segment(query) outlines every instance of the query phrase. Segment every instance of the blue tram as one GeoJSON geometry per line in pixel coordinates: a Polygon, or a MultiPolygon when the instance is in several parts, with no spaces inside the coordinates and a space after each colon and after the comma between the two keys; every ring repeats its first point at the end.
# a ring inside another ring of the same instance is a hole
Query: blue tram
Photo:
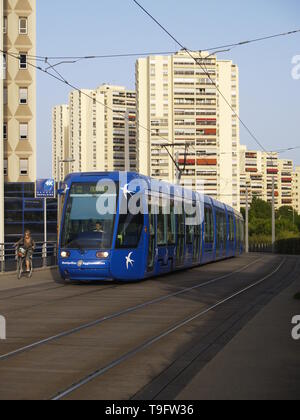
{"type": "Polygon", "coordinates": [[[59,268],[62,278],[73,281],[136,281],[240,255],[244,252],[244,221],[242,215],[230,207],[209,197],[179,186],[167,184],[135,173],[109,172],[105,173],[90,173],[72,174],[66,178],[63,192],[61,191],[63,212],[61,220],[59,243],[59,268]]]}

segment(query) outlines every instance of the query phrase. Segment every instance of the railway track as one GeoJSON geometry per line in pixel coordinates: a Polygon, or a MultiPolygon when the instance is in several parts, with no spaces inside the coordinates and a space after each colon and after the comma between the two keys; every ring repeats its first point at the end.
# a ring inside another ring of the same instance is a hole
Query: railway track
{"type": "MultiPolygon", "coordinates": [[[[84,297],[84,296],[100,294],[107,291],[107,290],[119,288],[115,285],[113,286],[107,286],[100,288],[94,289],[87,292],[80,293],[76,293],[66,296],[61,297],[54,299],[49,300],[45,303],[46,302],[42,302],[37,304],[29,305],[25,305],[15,310],[10,310],[6,311],[6,315],[11,315],[17,313],[21,311],[25,311],[36,308],[45,306],[45,304],[48,305],[53,304],[71,299],[84,297]]],[[[13,296],[12,298],[16,298],[28,296],[39,293],[46,292],[50,292],[54,291],[58,289],[67,288],[67,286],[60,286],[62,287],[57,287],[31,293],[13,296]]],[[[3,300],[7,301],[7,298],[3,299],[3,300]]]]}
{"type": "MultiPolygon", "coordinates": [[[[262,258],[256,260],[239,269],[225,275],[213,279],[206,282],[202,282],[194,286],[186,288],[164,296],[134,306],[100,318],[90,322],[60,333],[55,335],[20,348],[16,350],[0,356],[0,362],[17,355],[41,346],[72,335],[84,330],[100,325],[106,322],[147,307],[163,302],[167,300],[187,293],[200,288],[208,286],[231,277],[232,275],[240,273],[252,266],[257,264],[262,258]]],[[[88,294],[98,292],[96,291],[88,292],[88,294]]],[[[77,298],[85,294],[80,295],[76,295],[77,298]]]]}
{"type": "Polygon", "coordinates": [[[95,371],[83,378],[78,382],[67,388],[51,398],[53,400],[60,400],[71,395],[74,392],[118,366],[122,363],[137,355],[171,334],[184,327],[203,316],[234,299],[253,288],[259,285],[277,273],[285,263],[287,259],[283,259],[277,268],[269,274],[258,281],[221,300],[205,309],[186,319],[176,324],[162,333],[146,341],[137,347],[119,357],[106,366],[95,371]]]}
{"type": "MultiPolygon", "coordinates": [[[[62,381],[64,385],[56,386],[61,391],[48,391],[43,394],[45,399],[52,395],[51,399],[56,400],[75,397],[82,388],[93,386],[94,382],[100,379],[121,366],[134,360],[160,343],[165,341],[180,331],[184,331],[201,319],[205,319],[229,303],[233,302],[278,274],[285,265],[286,259],[279,259],[281,263],[277,264],[278,259],[268,261],[264,268],[267,272],[259,280],[253,281],[247,280],[250,275],[246,270],[258,265],[262,258],[258,258],[238,269],[191,286],[161,296],[107,315],[52,336],[32,343],[0,356],[0,379],[1,377],[1,364],[5,374],[14,361],[20,366],[21,361],[37,355],[42,355],[46,349],[54,349],[53,345],[63,348],[66,339],[76,342],[88,332],[92,334],[100,327],[121,320],[129,325],[133,316],[136,318],[139,313],[146,319],[151,307],[162,308],[160,304],[167,303],[171,305],[175,298],[190,297],[192,293],[202,289],[207,290],[204,307],[198,301],[199,310],[180,318],[175,322],[171,319],[166,319],[166,325],[158,333],[145,337],[141,336],[137,341],[137,345],[133,345],[128,348],[124,345],[124,351],[114,357],[112,353],[107,363],[98,361],[98,368],[92,369],[82,369],[89,374],[75,374],[77,380],[73,381],[67,378],[62,381]],[[224,294],[223,281],[232,277],[230,286],[233,290],[224,294]],[[4,365],[10,361],[9,366],[4,365]],[[276,261],[276,267],[273,266],[276,261]],[[240,287],[237,288],[237,282],[240,287]]],[[[0,380],[0,399],[1,397],[1,378],[0,380]]],[[[130,327],[127,334],[131,334],[130,327]]]]}

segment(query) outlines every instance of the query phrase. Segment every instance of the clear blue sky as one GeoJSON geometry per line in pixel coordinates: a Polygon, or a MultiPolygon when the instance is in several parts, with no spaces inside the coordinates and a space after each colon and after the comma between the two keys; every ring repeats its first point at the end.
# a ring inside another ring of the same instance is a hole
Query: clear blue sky
{"type": "MultiPolygon", "coordinates": [[[[37,2],[37,54],[44,56],[100,55],[105,54],[168,51],[173,51],[178,49],[170,38],[165,34],[138,9],[132,0],[54,0],[37,2]]],[[[220,58],[232,59],[240,67],[240,90],[241,116],[268,150],[300,145],[300,80],[296,81],[291,77],[293,56],[300,55],[300,34],[293,36],[237,48],[229,53],[219,55],[220,58]]],[[[204,49],[220,45],[299,28],[300,24],[300,0],[210,0],[209,2],[201,0],[140,0],[188,49],[204,49]]],[[[84,62],[74,65],[66,65],[59,68],[68,81],[82,88],[94,88],[103,83],[120,84],[133,89],[135,82],[135,59],[125,58],[84,62]]],[[[54,105],[67,102],[69,89],[38,71],[38,131],[37,135],[38,149],[38,176],[43,177],[51,176],[51,110],[54,105]]],[[[253,149],[258,147],[245,131],[241,128],[241,143],[253,149]]],[[[287,158],[294,158],[295,162],[300,166],[300,150],[282,155],[287,158]]]]}

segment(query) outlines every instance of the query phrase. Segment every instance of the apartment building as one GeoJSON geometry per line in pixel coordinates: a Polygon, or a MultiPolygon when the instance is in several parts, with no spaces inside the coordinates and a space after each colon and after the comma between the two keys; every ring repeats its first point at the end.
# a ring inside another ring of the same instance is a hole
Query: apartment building
{"type": "Polygon", "coordinates": [[[2,94],[4,111],[3,122],[4,168],[5,182],[34,182],[36,178],[36,71],[29,63],[28,56],[36,55],[36,0],[4,0],[2,17],[3,27],[3,49],[5,53],[3,57],[3,96],[2,94]]]}
{"type": "Polygon", "coordinates": [[[248,151],[245,146],[241,146],[240,151],[240,167],[241,171],[240,175],[241,189],[241,205],[243,208],[246,204],[246,187],[248,191],[249,202],[252,202],[253,196],[271,203],[273,195],[273,179],[275,187],[275,205],[277,209],[283,206],[292,206],[294,201],[293,180],[293,161],[280,159],[278,153],[269,153],[258,151],[248,151]]]}
{"type": "Polygon", "coordinates": [[[279,189],[280,205],[283,206],[293,206],[293,181],[294,165],[292,160],[279,160],[278,171],[279,169],[279,186],[278,191],[279,189]]]}
{"type": "Polygon", "coordinates": [[[293,206],[296,211],[300,214],[300,166],[297,166],[293,174],[293,206]]]}
{"type": "Polygon", "coordinates": [[[219,199],[236,208],[240,209],[240,181],[239,156],[240,138],[238,118],[217,90],[215,84],[217,84],[220,90],[237,114],[239,113],[239,74],[237,66],[230,61],[217,60],[216,56],[205,53],[192,53],[195,59],[191,58],[186,52],[181,51],[174,55],[168,56],[152,56],[138,60],[136,66],[138,151],[138,163],[140,173],[174,183],[176,168],[173,159],[176,159],[181,169],[185,169],[182,178],[182,183],[201,190],[206,194],[219,199]],[[173,160],[162,145],[170,144],[169,151],[173,160]]]}
{"type": "Polygon", "coordinates": [[[240,148],[240,193],[241,207],[246,207],[246,200],[247,188],[248,190],[248,199],[251,203],[253,196],[255,196],[264,200],[266,199],[264,184],[263,167],[263,160],[261,152],[251,151],[247,151],[246,146],[241,145],[240,148]]]}
{"type": "Polygon", "coordinates": [[[272,202],[273,192],[273,181],[274,179],[275,193],[275,207],[277,208],[281,207],[280,186],[279,158],[277,153],[268,154],[263,152],[262,157],[263,164],[262,165],[264,184],[264,200],[268,202],[272,202]]]}
{"type": "MultiPolygon", "coordinates": [[[[1,143],[0,152],[0,215],[5,215],[4,214],[4,158],[3,135],[3,131],[4,130],[0,129],[0,145],[1,143]]],[[[4,25],[3,3],[4,2],[0,1],[0,34],[4,33],[3,23],[4,25]]],[[[0,244],[4,244],[4,217],[2,216],[0,219],[0,244]]],[[[2,127],[4,123],[3,115],[4,117],[3,110],[3,103],[1,103],[0,108],[0,123],[2,127]]],[[[3,98],[3,81],[0,77],[0,98],[3,98]]],[[[0,47],[3,52],[3,36],[0,36],[0,47]]]]}
{"type": "Polygon", "coordinates": [[[119,171],[137,171],[136,134],[136,95],[134,91],[127,90],[123,87],[119,86],[102,85],[97,90],[84,90],[71,92],[69,97],[68,112],[65,107],[63,112],[68,113],[68,128],[61,121],[66,118],[60,114],[62,108],[56,107],[53,111],[53,175],[57,177],[57,166],[59,153],[62,159],[73,159],[72,163],[64,167],[64,174],[72,172],[119,171]],[[62,135],[62,127],[64,127],[64,131],[62,135]]]}
{"type": "Polygon", "coordinates": [[[52,115],[53,126],[52,137],[53,138],[52,145],[52,174],[56,181],[60,181],[64,179],[67,174],[70,173],[70,163],[65,161],[70,159],[71,153],[70,149],[69,136],[69,105],[60,105],[53,108],[52,115]]]}

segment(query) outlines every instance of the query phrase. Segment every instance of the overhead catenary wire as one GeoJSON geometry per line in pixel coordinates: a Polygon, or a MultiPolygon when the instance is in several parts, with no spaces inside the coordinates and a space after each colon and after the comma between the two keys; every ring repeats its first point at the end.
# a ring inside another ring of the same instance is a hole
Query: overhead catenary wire
{"type": "MultiPolygon", "coordinates": [[[[171,51],[166,51],[164,52],[151,52],[120,54],[93,55],[77,56],[55,56],[27,55],[27,57],[41,61],[44,61],[50,65],[47,70],[51,68],[65,81],[63,77],[54,67],[64,64],[74,64],[84,59],[111,58],[119,58],[154,55],[165,55],[174,54],[177,52],[171,51]],[[48,60],[74,60],[72,61],[62,61],[51,65],[48,60]]],[[[215,51],[210,56],[219,52],[229,52],[234,47],[236,47],[269,40],[272,39],[294,35],[300,33],[300,29],[297,29],[288,31],[256,38],[248,40],[245,40],[230,44],[221,45],[198,50],[196,52],[211,51],[215,51]]],[[[263,150],[268,153],[268,152],[257,138],[244,123],[215,83],[208,72],[207,70],[206,74],[235,114],[239,119],[241,123],[250,135],[263,150]]],[[[160,26],[162,30],[168,34],[174,41],[178,45],[188,53],[196,51],[187,49],[156,19],[136,0],[133,0],[154,22],[160,26]]],[[[190,55],[200,66],[202,68],[198,60],[190,54],[190,55]]],[[[295,150],[295,148],[291,148],[290,150],[295,150]]],[[[285,152],[284,148],[283,152],[285,152]]]]}
{"type": "MultiPolygon", "coordinates": [[[[98,59],[121,58],[126,58],[142,56],[161,55],[165,55],[174,54],[176,51],[166,51],[162,52],[153,52],[131,53],[102,54],[98,55],[97,54],[78,56],[55,56],[29,55],[27,56],[35,59],[39,61],[44,61],[45,59],[52,60],[87,60],[98,59]]],[[[235,47],[239,47],[272,39],[294,35],[300,33],[300,29],[279,33],[242,41],[230,44],[217,46],[217,47],[202,48],[197,51],[215,51],[214,53],[215,55],[218,51],[215,50],[223,50],[221,52],[228,52],[235,47]]],[[[194,50],[190,50],[188,51],[197,52],[194,50]]]]}
{"type": "MultiPolygon", "coordinates": [[[[77,91],[82,95],[87,97],[93,101],[104,107],[104,108],[116,113],[129,122],[132,121],[121,112],[117,112],[106,104],[93,97],[83,90],[69,82],[58,72],[56,71],[57,74],[50,73],[49,70],[52,69],[52,66],[48,67],[48,69],[45,69],[32,63],[28,62],[28,65],[40,71],[58,81],[66,85],[72,89],[77,91]]],[[[163,146],[176,167],[180,172],[180,166],[179,166],[171,153],[169,152],[168,147],[163,146]]],[[[20,59],[19,55],[15,55],[10,52],[6,52],[0,49],[0,52],[9,56],[19,61],[20,59]]],[[[153,134],[153,130],[147,128],[140,124],[137,124],[138,127],[146,131],[151,134],[153,134]]],[[[165,142],[170,143],[170,140],[159,135],[157,137],[165,142]]],[[[50,63],[45,63],[48,64],[50,63]]]]}
{"type": "MultiPolygon", "coordinates": [[[[136,0],[133,0],[134,3],[153,21],[177,44],[196,62],[205,73],[212,83],[216,88],[220,95],[224,100],[238,119],[242,125],[251,137],[260,148],[267,153],[268,152],[262,143],[251,130],[245,122],[244,122],[225,96],[221,91],[219,87],[216,83],[211,77],[209,73],[201,63],[200,61],[202,57],[197,58],[173,35],[146,9],[136,0]]],[[[295,33],[300,32],[298,29],[292,32],[295,33]]]]}
{"type": "Polygon", "coordinates": [[[251,44],[251,43],[255,43],[277,38],[282,37],[293,35],[300,33],[300,29],[296,29],[296,30],[289,31],[272,35],[270,35],[258,38],[242,41],[235,43],[231,44],[223,45],[216,47],[208,48],[201,51],[212,51],[222,49],[232,48],[251,44]]]}
{"type": "MultiPolygon", "coordinates": [[[[45,63],[49,66],[45,69],[28,62],[28,65],[48,75],[62,83],[77,91],[92,100],[96,100],[96,102],[105,108],[113,112],[116,112],[113,109],[91,96],[83,90],[70,83],[54,68],[46,60],[45,63]],[[51,69],[56,72],[56,75],[49,73],[50,68],[51,69]]],[[[173,155],[169,152],[168,147],[182,147],[182,145],[171,141],[167,138],[157,134],[158,139],[162,140],[167,143],[158,144],[153,146],[159,148],[164,148],[178,170],[181,171],[180,164],[175,160],[173,155]]],[[[296,147],[290,147],[285,149],[281,149],[276,151],[264,151],[270,155],[274,153],[278,153],[281,154],[286,152],[295,150],[300,149],[300,145],[296,147]]],[[[17,54],[9,53],[3,50],[0,50],[2,54],[6,54],[19,61],[21,57],[17,54]]],[[[140,124],[137,124],[137,127],[141,128],[152,134],[155,129],[149,129],[145,127],[140,124]]],[[[195,146],[193,144],[189,144],[188,148],[192,148],[196,152],[195,146]]],[[[131,122],[126,116],[119,112],[119,115],[131,122]]],[[[187,154],[187,151],[184,152],[187,154]]]]}
{"type": "MultiPolygon", "coordinates": [[[[48,60],[42,61],[49,66],[46,69],[31,63],[28,59],[28,65],[35,69],[40,71],[62,83],[77,91],[81,94],[85,96],[99,104],[105,108],[119,115],[130,123],[132,121],[123,114],[124,113],[117,112],[112,108],[100,101],[96,99],[83,90],[68,82],[65,77],[49,64],[48,60]],[[49,72],[49,70],[53,70],[56,74],[56,75],[49,72]]],[[[180,167],[177,163],[173,156],[165,145],[162,145],[161,148],[164,148],[178,170],[181,171],[180,167]]],[[[21,57],[17,54],[14,54],[10,52],[9,53],[2,50],[0,52],[9,56],[19,61],[21,57]]],[[[154,129],[149,129],[145,127],[140,124],[137,124],[137,127],[143,129],[151,134],[153,134],[154,129]]],[[[166,142],[172,143],[168,138],[158,135],[157,138],[166,142]]]]}
{"type": "MultiPolygon", "coordinates": [[[[56,68],[58,66],[64,64],[73,64],[83,59],[104,58],[117,58],[139,56],[160,55],[173,54],[176,52],[170,51],[166,52],[158,52],[138,53],[122,54],[100,55],[95,55],[76,57],[50,57],[27,55],[28,61],[32,61],[37,60],[49,65],[46,69],[29,64],[53,77],[56,77],[49,72],[50,68],[56,73],[58,80],[68,85],[72,88],[80,92],[89,96],[79,88],[68,83],[68,82],[56,68]],[[74,61],[64,61],[52,64],[48,60],[52,60],[57,59],[72,60],[74,61]]],[[[211,51],[223,48],[227,48],[239,46],[261,41],[294,34],[300,32],[300,28],[296,30],[259,38],[243,41],[233,44],[224,45],[205,49],[211,51]]],[[[174,41],[187,52],[191,51],[182,46],[175,37],[174,37],[135,0],[133,1],[140,7],[170,36],[171,36],[174,41]]],[[[250,130],[243,122],[227,100],[223,95],[208,72],[204,65],[205,72],[211,81],[239,119],[242,125],[248,130],[250,130]]],[[[172,146],[176,148],[177,144],[172,142],[168,139],[160,135],[157,135],[158,138],[167,142],[172,146]]],[[[289,148],[277,151],[277,153],[284,153],[287,151],[297,150],[299,147],[289,148]]],[[[160,146],[165,148],[178,169],[178,165],[174,161],[173,157],[164,145],[160,146]]],[[[149,129],[138,124],[139,127],[144,129],[151,133],[156,129],[149,129]]],[[[259,146],[267,153],[273,153],[275,152],[270,152],[265,149],[259,141],[259,146]]],[[[219,52],[227,52],[231,49],[224,49],[213,53],[215,54],[219,52]]],[[[197,59],[190,54],[200,67],[203,68],[197,59]]],[[[109,109],[109,107],[99,101],[96,102],[109,109]]],[[[190,147],[196,151],[192,144],[188,147],[190,147]]],[[[13,56],[12,54],[2,51],[4,53],[13,56]]],[[[14,58],[19,59],[19,56],[14,56],[14,58]]],[[[249,133],[253,138],[253,133],[249,132],[249,133]]],[[[257,141],[259,140],[255,137],[257,141]]]]}

